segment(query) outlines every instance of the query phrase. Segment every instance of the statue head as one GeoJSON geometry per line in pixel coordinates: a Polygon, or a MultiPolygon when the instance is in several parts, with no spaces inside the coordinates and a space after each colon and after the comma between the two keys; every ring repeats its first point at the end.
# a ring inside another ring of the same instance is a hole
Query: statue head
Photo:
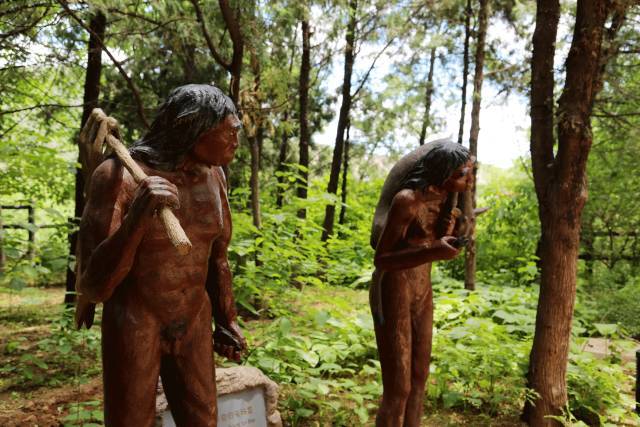
{"type": "Polygon", "coordinates": [[[133,157],[146,163],[155,168],[163,170],[172,170],[191,152],[201,136],[215,127],[230,115],[237,116],[237,110],[232,100],[217,87],[207,84],[189,84],[173,89],[160,107],[149,131],[139,140],[132,144],[129,151],[133,157]]]}
{"type": "Polygon", "coordinates": [[[467,148],[457,143],[447,140],[442,140],[434,143],[433,147],[429,150],[416,162],[403,179],[399,189],[403,189],[407,188],[416,190],[423,190],[432,185],[438,187],[442,187],[449,178],[460,168],[472,159],[467,148]]]}

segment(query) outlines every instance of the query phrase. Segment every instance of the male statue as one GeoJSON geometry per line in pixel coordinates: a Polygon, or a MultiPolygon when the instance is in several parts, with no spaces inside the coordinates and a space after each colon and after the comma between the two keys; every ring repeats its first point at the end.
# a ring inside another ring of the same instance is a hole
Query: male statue
{"type": "MultiPolygon", "coordinates": [[[[231,359],[238,359],[246,344],[237,323],[227,250],[231,234],[231,221],[222,167],[231,161],[238,146],[238,134],[241,126],[234,103],[215,86],[192,84],[176,88],[162,105],[148,133],[130,147],[130,154],[149,177],[138,185],[117,158],[107,158],[94,172],[80,228],[79,277],[79,292],[93,303],[103,302],[102,337],[105,425],[110,426],[152,426],[154,422],[156,387],[160,375],[173,417],[178,426],[216,426],[217,420],[214,351],[231,359]],[[163,204],[171,207],[194,246],[188,256],[180,256],[170,242],[155,212],[163,204]],[[212,316],[216,323],[216,333],[212,336],[212,316]]],[[[93,310],[77,312],[80,323],[92,324],[93,310]]]]}

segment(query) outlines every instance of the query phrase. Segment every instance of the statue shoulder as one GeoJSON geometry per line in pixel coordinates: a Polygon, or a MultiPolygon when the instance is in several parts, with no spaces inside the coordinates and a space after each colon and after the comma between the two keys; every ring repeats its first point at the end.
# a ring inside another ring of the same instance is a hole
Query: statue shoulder
{"type": "Polygon", "coordinates": [[[210,169],[212,174],[214,178],[220,185],[224,190],[226,193],[227,189],[227,183],[226,176],[222,167],[220,166],[212,166],[210,169]]]}
{"type": "Polygon", "coordinates": [[[122,182],[123,176],[123,166],[117,158],[110,158],[112,157],[106,159],[96,167],[91,179],[91,185],[92,189],[99,189],[103,191],[108,188],[119,187],[122,182]]]}
{"type": "Polygon", "coordinates": [[[415,205],[416,201],[416,194],[415,190],[409,189],[403,189],[394,195],[391,205],[391,209],[398,208],[407,209],[411,209],[415,205]]]}

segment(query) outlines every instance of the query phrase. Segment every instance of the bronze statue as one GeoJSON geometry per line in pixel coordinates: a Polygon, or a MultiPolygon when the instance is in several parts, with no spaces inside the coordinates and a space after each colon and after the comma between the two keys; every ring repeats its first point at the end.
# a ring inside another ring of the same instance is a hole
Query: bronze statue
{"type": "MultiPolygon", "coordinates": [[[[148,133],[130,147],[130,154],[148,176],[138,185],[117,158],[109,158],[99,165],[92,176],[88,198],[80,226],[79,275],[79,293],[93,304],[103,302],[102,337],[105,425],[110,426],[152,426],[154,422],[156,388],[159,374],[173,415],[178,426],[215,426],[217,422],[214,351],[236,361],[247,346],[237,323],[227,250],[231,234],[231,218],[227,199],[225,178],[222,168],[231,161],[238,146],[238,135],[241,125],[233,101],[212,85],[186,85],[173,90],[161,107],[148,133]],[[193,246],[188,256],[181,256],[171,244],[156,214],[162,206],[171,206],[193,246]],[[212,316],[217,325],[212,342],[212,316]]],[[[90,326],[93,321],[92,305],[78,305],[78,322],[90,326]]]]}
{"type": "Polygon", "coordinates": [[[374,218],[371,243],[375,250],[375,266],[370,293],[370,298],[383,381],[383,395],[376,419],[376,426],[419,426],[422,413],[425,386],[429,371],[432,337],[433,307],[430,273],[432,261],[452,259],[459,254],[463,238],[459,239],[453,236],[459,211],[452,202],[456,193],[468,189],[472,181],[474,161],[465,147],[446,140],[438,140],[420,147],[400,160],[392,169],[384,184],[374,218]]]}

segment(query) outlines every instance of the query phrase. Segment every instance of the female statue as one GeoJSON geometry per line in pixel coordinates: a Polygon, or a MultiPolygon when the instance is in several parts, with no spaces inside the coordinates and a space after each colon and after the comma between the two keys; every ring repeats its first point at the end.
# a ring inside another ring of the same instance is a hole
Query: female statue
{"type": "Polygon", "coordinates": [[[474,162],[467,149],[460,145],[447,140],[438,140],[420,147],[399,161],[391,171],[384,185],[374,219],[371,242],[375,250],[375,267],[370,294],[370,299],[381,366],[384,391],[376,422],[376,426],[420,426],[425,385],[429,371],[432,336],[433,306],[430,274],[432,261],[454,259],[460,252],[458,238],[452,236],[459,210],[450,208],[455,194],[471,187],[474,162]]]}

